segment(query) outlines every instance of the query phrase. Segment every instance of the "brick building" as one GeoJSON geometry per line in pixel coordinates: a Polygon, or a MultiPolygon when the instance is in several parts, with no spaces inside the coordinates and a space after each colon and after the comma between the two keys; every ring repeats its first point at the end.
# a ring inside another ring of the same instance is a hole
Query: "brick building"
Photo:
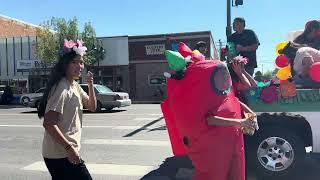
{"type": "Polygon", "coordinates": [[[0,14],[0,37],[6,37],[25,36],[35,36],[36,34],[36,29],[40,26],[35,25],[19,20],[6,16],[0,14]]]}
{"type": "Polygon", "coordinates": [[[27,91],[27,87],[29,86],[29,77],[30,71],[33,67],[36,61],[37,61],[34,55],[34,45],[36,42],[36,31],[39,26],[35,25],[3,15],[0,15],[0,84],[5,85],[9,85],[13,87],[15,92],[19,93],[27,91]]]}

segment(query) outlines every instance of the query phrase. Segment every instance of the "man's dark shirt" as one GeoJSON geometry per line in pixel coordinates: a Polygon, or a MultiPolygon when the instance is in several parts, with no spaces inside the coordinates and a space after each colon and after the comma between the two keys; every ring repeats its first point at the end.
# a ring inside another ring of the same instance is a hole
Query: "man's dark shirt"
{"type": "MultiPolygon", "coordinates": [[[[240,34],[234,33],[227,38],[228,43],[229,42],[233,42],[237,47],[237,45],[248,46],[255,44],[261,45],[254,31],[247,29],[246,29],[240,34]]],[[[250,52],[239,52],[238,55],[241,55],[248,58],[249,60],[248,64],[245,66],[253,66],[255,69],[257,66],[256,55],[256,51],[252,51],[250,52]]]]}

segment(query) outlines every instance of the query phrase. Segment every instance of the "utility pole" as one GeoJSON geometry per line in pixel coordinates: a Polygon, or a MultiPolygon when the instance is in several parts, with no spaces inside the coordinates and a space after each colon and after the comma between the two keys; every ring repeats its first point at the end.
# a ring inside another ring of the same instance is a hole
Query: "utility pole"
{"type": "Polygon", "coordinates": [[[231,22],[231,6],[236,7],[240,5],[243,5],[243,0],[227,0],[227,21],[226,34],[227,38],[230,34],[231,36],[232,31],[231,22]]]}
{"type": "Polygon", "coordinates": [[[232,31],[231,26],[231,1],[233,0],[227,0],[227,21],[226,34],[227,38],[230,34],[231,36],[232,31]]]}
{"type": "Polygon", "coordinates": [[[221,53],[222,47],[222,42],[220,38],[219,41],[219,49],[221,53]]]}

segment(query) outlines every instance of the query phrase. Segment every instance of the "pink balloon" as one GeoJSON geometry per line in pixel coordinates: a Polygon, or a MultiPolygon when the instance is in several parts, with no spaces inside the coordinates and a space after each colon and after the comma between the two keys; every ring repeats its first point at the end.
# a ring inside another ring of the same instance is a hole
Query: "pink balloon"
{"type": "Polygon", "coordinates": [[[320,82],[320,62],[319,62],[312,64],[310,69],[309,74],[312,80],[318,82],[320,82]]]}
{"type": "Polygon", "coordinates": [[[278,67],[282,68],[288,66],[289,62],[289,60],[285,55],[281,55],[276,58],[276,62],[275,62],[278,67]]]}
{"type": "Polygon", "coordinates": [[[179,43],[178,52],[185,58],[188,56],[192,56],[192,51],[185,43],[181,42],[179,43]]]}

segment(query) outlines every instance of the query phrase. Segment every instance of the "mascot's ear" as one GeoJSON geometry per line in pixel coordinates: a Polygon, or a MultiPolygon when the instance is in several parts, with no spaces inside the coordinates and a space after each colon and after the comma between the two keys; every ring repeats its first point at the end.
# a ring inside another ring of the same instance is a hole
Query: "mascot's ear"
{"type": "Polygon", "coordinates": [[[226,95],[231,92],[232,88],[232,82],[230,74],[227,67],[223,64],[221,63],[214,68],[210,78],[210,84],[212,88],[216,95],[221,95],[219,96],[226,95]]]}

